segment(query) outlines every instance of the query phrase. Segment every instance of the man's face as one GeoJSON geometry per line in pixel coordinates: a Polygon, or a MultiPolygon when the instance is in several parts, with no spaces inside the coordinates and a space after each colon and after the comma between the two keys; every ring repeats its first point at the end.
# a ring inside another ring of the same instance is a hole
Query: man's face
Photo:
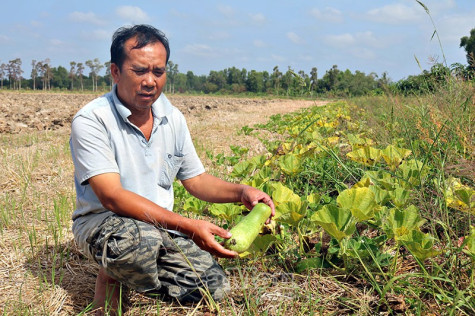
{"type": "Polygon", "coordinates": [[[117,86],[117,94],[122,103],[133,112],[139,111],[150,110],[151,106],[159,97],[166,82],[166,50],[162,43],[156,42],[145,46],[139,49],[132,49],[136,43],[135,37],[126,41],[124,47],[126,57],[120,70],[116,64],[111,64],[111,73],[117,86]]]}

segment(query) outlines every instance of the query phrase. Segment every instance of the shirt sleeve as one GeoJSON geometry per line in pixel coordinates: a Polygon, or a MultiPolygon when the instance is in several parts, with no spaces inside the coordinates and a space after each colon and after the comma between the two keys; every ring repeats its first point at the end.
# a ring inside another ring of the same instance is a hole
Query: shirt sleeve
{"type": "Polygon", "coordinates": [[[78,181],[82,185],[88,184],[88,179],[96,175],[106,173],[119,173],[119,168],[115,159],[114,153],[111,147],[107,131],[105,127],[99,121],[90,117],[79,115],[73,119],[71,132],[70,145],[72,157],[75,168],[75,175],[78,181]]]}
{"type": "Polygon", "coordinates": [[[181,115],[182,123],[181,136],[183,139],[181,153],[182,151],[183,160],[177,174],[177,178],[180,180],[184,180],[192,178],[201,174],[205,172],[205,169],[197,153],[194,145],[188,128],[184,116],[181,115]]]}

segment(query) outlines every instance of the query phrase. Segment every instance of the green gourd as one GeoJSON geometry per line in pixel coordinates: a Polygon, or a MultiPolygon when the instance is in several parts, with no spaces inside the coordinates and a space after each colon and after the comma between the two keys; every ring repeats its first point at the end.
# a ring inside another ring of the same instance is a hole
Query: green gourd
{"type": "Polygon", "coordinates": [[[239,223],[230,230],[231,235],[232,234],[231,238],[227,239],[224,244],[225,247],[236,252],[241,253],[247,250],[251,245],[260,232],[262,227],[270,216],[271,214],[271,208],[267,205],[263,203],[259,203],[254,206],[250,213],[243,218],[239,223]]]}

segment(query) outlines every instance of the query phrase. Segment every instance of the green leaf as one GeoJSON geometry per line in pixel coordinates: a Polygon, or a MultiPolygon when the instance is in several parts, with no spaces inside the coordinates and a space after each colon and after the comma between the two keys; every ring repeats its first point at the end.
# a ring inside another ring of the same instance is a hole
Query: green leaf
{"type": "Polygon", "coordinates": [[[445,183],[445,196],[446,202],[449,207],[475,215],[475,190],[472,188],[461,183],[460,179],[452,177],[447,179],[445,183]]]}
{"type": "Polygon", "coordinates": [[[442,252],[433,248],[434,241],[433,237],[428,234],[425,234],[418,230],[413,230],[408,233],[397,238],[396,240],[406,247],[411,253],[414,256],[422,262],[428,258],[433,257],[441,253],[442,252]]]}
{"type": "Polygon", "coordinates": [[[253,157],[249,160],[257,167],[255,168],[262,168],[267,160],[266,155],[258,155],[253,157]]]}
{"type": "Polygon", "coordinates": [[[370,177],[369,177],[365,175],[358,182],[353,185],[353,188],[366,187],[370,187],[372,185],[370,177]]]}
{"type": "Polygon", "coordinates": [[[380,160],[381,156],[381,151],[378,149],[369,146],[365,146],[367,147],[360,148],[355,151],[354,151],[347,153],[347,156],[354,161],[361,163],[367,166],[373,166],[380,160]]]}
{"type": "Polygon", "coordinates": [[[349,209],[353,215],[360,221],[364,221],[373,217],[377,206],[374,193],[369,188],[365,187],[355,188],[345,190],[341,192],[337,198],[337,202],[340,207],[345,209],[349,209]]]}
{"type": "Polygon", "coordinates": [[[275,205],[275,214],[274,218],[275,220],[295,226],[306,215],[306,211],[308,204],[307,200],[302,201],[302,199],[290,189],[279,182],[277,183],[272,183],[271,186],[272,191],[271,195],[275,205]]]}
{"type": "Polygon", "coordinates": [[[326,262],[320,257],[315,257],[311,258],[307,258],[302,260],[296,265],[295,269],[297,273],[300,273],[313,269],[323,268],[328,266],[329,265],[324,263],[326,262]]]}
{"type": "Polygon", "coordinates": [[[369,238],[366,236],[359,236],[355,238],[352,238],[348,241],[347,248],[348,249],[347,254],[352,257],[375,264],[379,266],[386,266],[390,263],[391,255],[387,253],[382,253],[380,250],[381,245],[386,241],[386,235],[382,235],[375,238],[369,238]]]}
{"type": "Polygon", "coordinates": [[[316,212],[311,216],[311,220],[321,225],[326,232],[339,241],[341,241],[343,238],[351,236],[355,232],[356,226],[356,219],[349,210],[340,208],[334,205],[325,205],[322,209],[316,212]]]}
{"type": "Polygon", "coordinates": [[[454,192],[456,197],[462,202],[466,205],[468,206],[469,204],[471,207],[475,200],[474,199],[475,196],[474,195],[475,191],[473,189],[469,188],[459,188],[461,189],[456,189],[454,192]]]}
{"type": "Polygon", "coordinates": [[[397,239],[402,236],[407,234],[414,230],[419,230],[419,227],[426,221],[420,216],[419,212],[415,206],[412,205],[403,210],[395,209],[397,208],[390,209],[384,223],[383,228],[388,235],[392,237],[393,236],[397,239]]]}
{"type": "Polygon", "coordinates": [[[429,169],[420,161],[413,159],[403,162],[399,167],[397,173],[400,178],[404,179],[403,185],[411,187],[412,186],[417,185],[423,182],[429,173],[429,169]]]}
{"type": "Polygon", "coordinates": [[[186,197],[183,207],[184,210],[188,212],[192,212],[198,214],[202,214],[207,205],[207,202],[201,200],[195,197],[192,196],[187,198],[186,197]]]}
{"type": "Polygon", "coordinates": [[[269,178],[253,177],[253,178],[246,180],[242,181],[242,183],[253,187],[255,188],[262,189],[262,187],[265,183],[269,181],[269,178]]]}
{"type": "Polygon", "coordinates": [[[282,172],[286,174],[287,175],[294,175],[302,171],[302,159],[298,156],[294,154],[287,154],[282,156],[278,159],[278,165],[282,172]]]}
{"type": "Polygon", "coordinates": [[[273,191],[271,195],[275,205],[277,206],[278,205],[285,202],[291,202],[295,203],[300,209],[301,203],[301,198],[296,194],[289,188],[285,186],[282,183],[279,182],[271,184],[273,191]]]}
{"type": "Polygon", "coordinates": [[[243,206],[236,205],[236,204],[229,203],[226,203],[222,204],[212,204],[209,208],[209,212],[213,215],[219,218],[224,219],[230,223],[233,219],[242,214],[243,208],[243,206]]]}
{"type": "Polygon", "coordinates": [[[249,149],[250,148],[242,147],[238,146],[230,145],[230,148],[235,155],[241,156],[248,153],[249,149]]]}
{"type": "Polygon", "coordinates": [[[305,217],[306,213],[306,209],[307,203],[296,204],[295,202],[291,201],[280,203],[276,206],[274,219],[279,222],[288,224],[292,226],[297,226],[298,223],[305,217]]]}
{"type": "Polygon", "coordinates": [[[386,163],[390,168],[391,172],[392,171],[396,170],[397,166],[399,166],[403,159],[404,159],[409,156],[412,152],[410,150],[402,148],[395,147],[394,145],[388,145],[385,149],[381,151],[382,158],[383,158],[386,163]]]}
{"type": "Polygon", "coordinates": [[[224,154],[220,153],[221,154],[216,155],[214,158],[216,164],[219,165],[223,165],[225,160],[225,158],[224,154]]]}
{"type": "Polygon", "coordinates": [[[306,200],[311,204],[320,204],[321,194],[316,193],[312,193],[306,197],[306,200]]]}
{"type": "Polygon", "coordinates": [[[247,160],[248,161],[242,161],[234,165],[232,173],[231,171],[231,176],[236,177],[245,177],[250,174],[255,170],[255,166],[252,162],[247,160]]]}
{"type": "Polygon", "coordinates": [[[382,206],[384,206],[390,199],[390,191],[384,189],[378,186],[372,185],[369,187],[374,194],[376,203],[382,206]]]}
{"type": "Polygon", "coordinates": [[[348,134],[347,137],[349,142],[353,149],[356,149],[366,147],[373,145],[374,142],[371,139],[362,137],[360,135],[348,134]]]}
{"type": "Polygon", "coordinates": [[[397,179],[393,178],[391,174],[383,170],[380,170],[376,171],[366,171],[364,177],[369,177],[371,181],[374,185],[378,186],[386,190],[394,190],[397,184],[397,179]]]}
{"type": "Polygon", "coordinates": [[[246,135],[250,135],[251,133],[254,129],[248,126],[244,126],[241,128],[241,132],[242,132],[246,135]]]}
{"type": "Polygon", "coordinates": [[[391,199],[396,207],[401,208],[406,207],[409,201],[411,191],[399,186],[396,189],[390,192],[391,199]]]}
{"type": "Polygon", "coordinates": [[[471,230],[470,235],[465,238],[467,239],[466,246],[467,252],[473,257],[475,257],[475,226],[471,226],[471,230]]]}

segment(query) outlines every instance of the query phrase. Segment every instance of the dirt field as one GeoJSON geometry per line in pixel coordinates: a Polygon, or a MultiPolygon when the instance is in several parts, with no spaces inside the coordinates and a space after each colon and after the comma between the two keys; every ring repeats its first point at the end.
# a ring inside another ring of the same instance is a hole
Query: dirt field
{"type": "MultiPolygon", "coordinates": [[[[176,96],[168,96],[172,103],[182,111],[186,117],[195,142],[213,150],[227,150],[230,144],[243,141],[236,133],[242,126],[266,122],[269,117],[274,114],[292,112],[305,107],[324,104],[326,101],[314,101],[236,98],[228,97],[220,97],[176,96]]],[[[17,134],[48,130],[53,131],[59,130],[63,133],[67,133],[72,118],[78,109],[100,94],[73,94],[17,93],[0,93],[0,134],[17,134]]]]}
{"type": "MultiPolygon", "coordinates": [[[[77,250],[72,240],[70,215],[74,207],[73,171],[68,145],[70,122],[77,110],[96,96],[92,94],[61,94],[0,92],[0,189],[0,304],[0,314],[65,315],[75,315],[81,312],[92,299],[97,266],[84,260],[77,250]]],[[[169,100],[185,114],[196,146],[204,160],[206,149],[217,153],[229,151],[229,145],[244,145],[257,153],[262,145],[250,136],[237,135],[242,126],[265,122],[273,114],[290,112],[318,104],[313,101],[171,96],[169,100]]],[[[164,310],[169,314],[183,314],[185,310],[178,306],[171,306],[164,310]]],[[[143,312],[158,310],[150,301],[145,300],[143,312]]],[[[141,306],[142,297],[132,296],[136,306],[141,306]]],[[[137,310],[131,310],[127,314],[134,315],[137,310]]],[[[210,165],[210,161],[203,161],[206,165],[210,165]]]]}

